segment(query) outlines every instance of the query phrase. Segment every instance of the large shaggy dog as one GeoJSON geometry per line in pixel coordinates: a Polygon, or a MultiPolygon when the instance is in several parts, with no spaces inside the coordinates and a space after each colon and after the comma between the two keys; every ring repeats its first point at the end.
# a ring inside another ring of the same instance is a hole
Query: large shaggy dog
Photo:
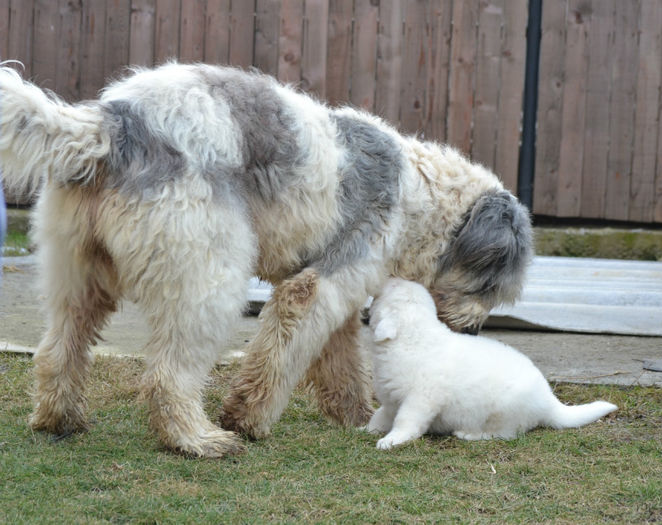
{"type": "Polygon", "coordinates": [[[388,449],[419,437],[428,431],[455,436],[467,440],[499,438],[511,439],[537,426],[560,428],[578,427],[592,422],[617,409],[615,405],[601,400],[577,406],[566,406],[557,399],[542,374],[526,356],[500,342],[477,336],[453,333],[437,319],[435,305],[430,295],[420,284],[395,278],[388,281],[371,307],[370,325],[373,332],[372,354],[375,390],[381,405],[366,428],[370,432],[387,432],[377,443],[377,448],[388,449]]]}
{"type": "Polygon", "coordinates": [[[261,326],[224,403],[223,427],[257,437],[265,436],[282,412],[294,387],[303,379],[314,387],[323,413],[345,425],[365,424],[371,415],[369,381],[357,350],[358,311],[390,274],[419,281],[434,293],[440,317],[456,330],[476,332],[494,305],[516,299],[531,248],[529,215],[491,172],[469,162],[452,149],[402,136],[378,118],[349,108],[332,109],[263,75],[213,66],[168,64],[153,70],[140,70],[105,89],[98,100],[70,105],[46,94],[8,68],[0,69],[0,159],[8,184],[29,190],[41,188],[35,211],[35,236],[40,249],[48,306],[48,330],[35,355],[36,387],[31,426],[60,434],[86,428],[84,388],[90,361],[88,347],[123,295],[138,303],[146,313],[153,334],[145,349],[147,361],[144,383],[151,424],[167,447],[200,456],[219,456],[242,447],[235,434],[211,424],[201,406],[206,377],[245,303],[247,281],[254,273],[278,286],[262,313],[261,326]]]}

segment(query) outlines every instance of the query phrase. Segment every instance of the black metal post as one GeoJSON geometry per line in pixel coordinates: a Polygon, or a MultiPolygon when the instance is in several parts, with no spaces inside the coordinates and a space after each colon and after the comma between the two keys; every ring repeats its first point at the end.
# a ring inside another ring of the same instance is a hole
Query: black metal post
{"type": "Polygon", "coordinates": [[[523,108],[523,119],[522,140],[519,157],[518,176],[518,195],[521,202],[531,210],[533,205],[533,193],[536,147],[536,128],[539,66],[542,11],[542,0],[529,0],[529,11],[527,31],[527,43],[523,108]]]}

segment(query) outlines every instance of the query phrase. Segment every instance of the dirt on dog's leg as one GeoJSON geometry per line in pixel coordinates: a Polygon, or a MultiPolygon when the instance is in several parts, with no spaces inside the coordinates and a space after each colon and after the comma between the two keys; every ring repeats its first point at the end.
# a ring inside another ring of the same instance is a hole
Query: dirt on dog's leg
{"type": "Polygon", "coordinates": [[[109,313],[115,310],[115,300],[90,276],[85,282],[82,289],[65,291],[63,282],[58,283],[59,293],[51,299],[47,333],[40,343],[34,357],[36,382],[34,398],[34,409],[29,421],[33,429],[46,431],[63,436],[79,431],[87,429],[85,414],[86,403],[84,391],[89,373],[91,359],[89,346],[95,342],[98,332],[103,325],[109,313]]]}
{"type": "Polygon", "coordinates": [[[271,425],[278,419],[285,408],[292,390],[303,378],[312,363],[321,355],[322,349],[329,339],[366,300],[368,281],[374,281],[378,271],[373,268],[364,268],[364,273],[341,270],[328,277],[318,275],[315,270],[307,269],[296,276],[280,284],[262,312],[260,331],[249,344],[240,370],[223,404],[222,424],[226,428],[231,428],[255,438],[261,438],[269,434],[271,425]]]}
{"type": "Polygon", "coordinates": [[[34,430],[43,430],[62,436],[86,429],[85,407],[86,403],[84,390],[89,373],[91,358],[89,346],[94,343],[109,314],[114,311],[118,294],[115,268],[107,253],[97,244],[83,235],[89,219],[85,214],[85,199],[74,198],[65,191],[57,191],[47,188],[48,198],[38,204],[35,236],[39,242],[48,314],[47,331],[39,345],[34,357],[36,381],[33,412],[30,417],[30,424],[34,430]],[[62,214],[61,210],[72,209],[80,210],[76,217],[62,214]]]}
{"type": "MultiPolygon", "coordinates": [[[[143,395],[148,400],[150,425],[165,445],[180,453],[203,457],[220,457],[242,451],[243,447],[240,439],[234,433],[217,427],[210,422],[203,409],[203,391],[208,374],[215,361],[216,356],[208,342],[194,339],[172,329],[167,333],[155,332],[147,347],[147,368],[143,380],[143,395]]],[[[208,336],[203,325],[197,325],[203,332],[199,334],[204,341],[208,336]]],[[[179,319],[169,319],[170,322],[178,324],[179,319]]]]}
{"type": "Polygon", "coordinates": [[[359,347],[360,312],[356,311],[338,330],[333,333],[324,348],[321,355],[311,366],[304,381],[311,386],[315,393],[320,408],[325,415],[341,425],[350,426],[362,426],[368,422],[372,414],[370,376],[359,347]]]}

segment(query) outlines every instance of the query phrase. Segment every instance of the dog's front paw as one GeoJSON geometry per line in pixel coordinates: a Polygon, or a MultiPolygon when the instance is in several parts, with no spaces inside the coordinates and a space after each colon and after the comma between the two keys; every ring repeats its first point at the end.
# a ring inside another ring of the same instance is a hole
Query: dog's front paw
{"type": "Polygon", "coordinates": [[[200,435],[194,436],[184,436],[173,447],[175,451],[186,456],[191,456],[205,458],[220,458],[229,455],[235,455],[244,452],[245,448],[243,443],[239,437],[235,433],[216,428],[200,435]]]}
{"type": "Polygon", "coordinates": [[[30,416],[29,423],[33,430],[48,432],[58,437],[58,439],[69,436],[75,433],[84,432],[89,429],[89,424],[85,418],[82,404],[73,405],[66,411],[55,411],[52,406],[38,402],[33,412],[30,416]]]}
{"type": "Polygon", "coordinates": [[[255,440],[267,437],[270,433],[270,427],[265,423],[258,423],[252,422],[245,405],[241,403],[235,403],[231,400],[227,399],[224,404],[219,420],[222,428],[233,431],[249,439],[255,440]]]}

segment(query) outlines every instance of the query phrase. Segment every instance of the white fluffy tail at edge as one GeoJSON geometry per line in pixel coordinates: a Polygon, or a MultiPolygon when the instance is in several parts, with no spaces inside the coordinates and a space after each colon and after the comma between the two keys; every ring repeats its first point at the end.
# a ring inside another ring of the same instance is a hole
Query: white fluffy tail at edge
{"type": "Polygon", "coordinates": [[[595,421],[617,409],[617,406],[604,401],[596,401],[587,404],[575,406],[569,406],[565,405],[559,401],[553,410],[546,423],[547,425],[557,429],[564,428],[579,427],[595,421]]]}
{"type": "Polygon", "coordinates": [[[73,182],[84,184],[92,182],[97,168],[98,160],[105,156],[110,148],[110,137],[102,128],[103,115],[98,105],[69,105],[51,94],[47,94],[32,83],[23,80],[16,71],[0,64],[0,167],[5,184],[18,194],[30,195],[38,189],[45,178],[50,178],[61,185],[73,182]]]}

